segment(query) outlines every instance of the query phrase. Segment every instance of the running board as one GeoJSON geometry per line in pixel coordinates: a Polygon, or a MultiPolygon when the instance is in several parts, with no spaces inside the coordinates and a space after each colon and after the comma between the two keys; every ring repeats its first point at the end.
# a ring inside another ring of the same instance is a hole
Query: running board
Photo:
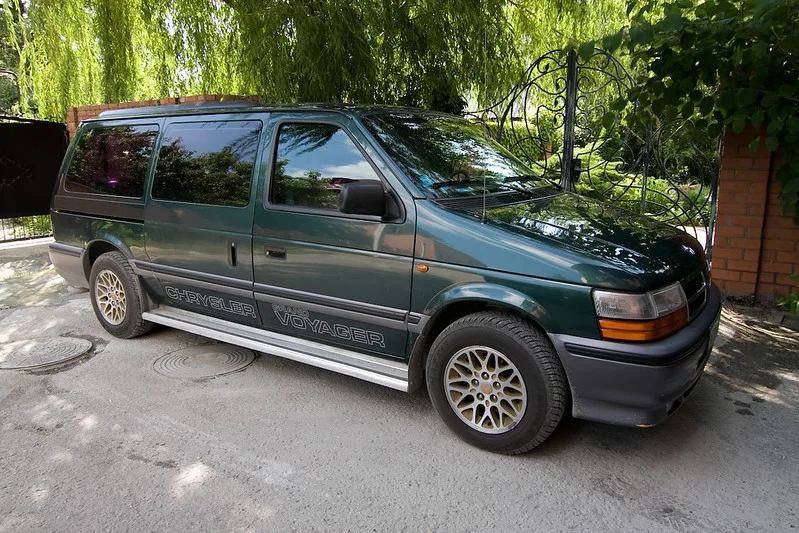
{"type": "Polygon", "coordinates": [[[162,306],[141,314],[145,320],[228,343],[307,364],[374,383],[404,392],[408,392],[408,365],[401,363],[272,332],[170,307],[162,306]]]}

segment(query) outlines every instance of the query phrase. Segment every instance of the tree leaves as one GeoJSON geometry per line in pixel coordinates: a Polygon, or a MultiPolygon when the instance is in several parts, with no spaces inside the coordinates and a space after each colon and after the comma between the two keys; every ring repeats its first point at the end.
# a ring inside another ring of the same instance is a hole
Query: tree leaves
{"type": "MultiPolygon", "coordinates": [[[[786,162],[780,175],[785,184],[782,195],[783,204],[794,210],[799,203],[799,60],[799,26],[795,23],[799,15],[799,4],[796,0],[720,1],[693,2],[689,0],[673,0],[662,4],[662,13],[652,13],[654,2],[648,2],[636,12],[632,26],[623,34],[622,47],[630,51],[633,63],[648,72],[638,77],[638,105],[631,120],[640,123],[652,113],[659,118],[668,120],[677,116],[695,120],[696,127],[712,137],[720,135],[725,127],[734,134],[743,133],[748,123],[761,134],[749,144],[751,149],[781,150],[786,162]]],[[[634,13],[638,3],[633,1],[627,6],[630,13],[634,13]]],[[[601,41],[603,46],[616,43],[607,38],[601,41]]]]}
{"type": "Polygon", "coordinates": [[[608,111],[603,115],[602,120],[603,127],[607,130],[611,130],[616,123],[617,119],[617,114],[612,111],[608,111]]]}
{"type": "Polygon", "coordinates": [[[604,37],[602,41],[602,47],[607,50],[611,53],[615,53],[619,48],[623,42],[624,34],[623,28],[614,34],[604,37]]]}
{"type": "Polygon", "coordinates": [[[779,147],[779,139],[775,136],[767,136],[766,139],[765,144],[767,148],[771,151],[776,151],[779,147]]]}
{"type": "Polygon", "coordinates": [[[664,18],[658,25],[659,30],[667,32],[678,32],[683,26],[681,14],[677,13],[671,13],[664,18]]]}
{"type": "Polygon", "coordinates": [[[745,87],[737,90],[737,106],[744,107],[751,106],[755,101],[759,95],[759,91],[753,88],[749,87],[745,87]]]}
{"type": "Polygon", "coordinates": [[[746,123],[746,117],[742,115],[736,115],[732,123],[732,129],[736,134],[740,134],[744,130],[746,123]]]}
{"type": "Polygon", "coordinates": [[[759,129],[762,125],[765,117],[765,113],[761,110],[757,110],[751,116],[750,120],[754,128],[759,129]]]}
{"type": "Polygon", "coordinates": [[[629,36],[631,47],[643,47],[651,44],[654,38],[654,30],[650,23],[646,21],[629,29],[629,36]]]}
{"type": "Polygon", "coordinates": [[[578,49],[578,55],[584,62],[590,59],[594,53],[596,42],[592,40],[593,41],[588,41],[581,44],[578,49]]]}
{"type": "Polygon", "coordinates": [[[705,116],[709,115],[713,109],[715,105],[715,100],[710,96],[705,96],[701,101],[699,107],[701,113],[705,116]]]}
{"type": "MultiPolygon", "coordinates": [[[[69,105],[206,93],[259,94],[266,101],[324,100],[428,106],[441,104],[455,108],[460,99],[474,97],[482,107],[500,100],[534,59],[550,49],[608,34],[607,47],[620,49],[628,20],[624,15],[624,0],[603,0],[598,3],[566,2],[555,14],[547,0],[415,0],[411,2],[400,0],[291,0],[60,0],[56,2],[11,1],[30,6],[29,16],[15,29],[33,29],[21,77],[30,76],[22,91],[35,94],[42,114],[61,118],[69,105]]],[[[0,0],[0,22],[9,2],[0,0]]]]}

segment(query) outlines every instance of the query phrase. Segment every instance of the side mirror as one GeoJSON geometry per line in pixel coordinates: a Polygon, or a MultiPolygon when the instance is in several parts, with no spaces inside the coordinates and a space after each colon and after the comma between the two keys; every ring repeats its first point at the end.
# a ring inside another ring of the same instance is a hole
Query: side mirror
{"type": "Polygon", "coordinates": [[[386,215],[386,194],[380,181],[365,180],[363,181],[351,182],[343,185],[338,198],[338,210],[343,213],[361,215],[365,215],[378,216],[382,217],[386,215]]]}

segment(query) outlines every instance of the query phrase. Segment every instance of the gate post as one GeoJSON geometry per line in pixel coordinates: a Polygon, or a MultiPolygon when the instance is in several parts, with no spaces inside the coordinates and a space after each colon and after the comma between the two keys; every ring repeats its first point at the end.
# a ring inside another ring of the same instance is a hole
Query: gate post
{"type": "Polygon", "coordinates": [[[574,167],[574,135],[576,124],[577,91],[578,77],[578,58],[576,50],[569,50],[567,53],[567,67],[566,90],[565,112],[564,123],[564,139],[563,158],[561,164],[561,186],[566,190],[572,190],[574,167]]]}

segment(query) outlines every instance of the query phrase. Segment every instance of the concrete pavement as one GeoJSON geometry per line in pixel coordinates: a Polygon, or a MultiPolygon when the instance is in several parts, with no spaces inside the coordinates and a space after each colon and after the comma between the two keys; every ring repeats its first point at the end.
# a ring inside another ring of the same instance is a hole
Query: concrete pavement
{"type": "Polygon", "coordinates": [[[799,524],[799,333],[768,321],[768,315],[746,308],[726,309],[719,339],[706,374],[685,406],[663,425],[648,429],[631,429],[566,419],[545,445],[524,456],[509,457],[480,452],[457,439],[437,417],[425,392],[409,395],[263,354],[243,371],[212,379],[176,381],[153,372],[153,361],[167,352],[212,341],[164,327],[136,340],[119,340],[106,333],[95,319],[86,293],[71,291],[49,266],[45,243],[0,249],[0,344],[35,337],[77,336],[94,342],[94,353],[64,369],[46,372],[0,371],[0,531],[435,531],[790,531],[799,524]]]}

